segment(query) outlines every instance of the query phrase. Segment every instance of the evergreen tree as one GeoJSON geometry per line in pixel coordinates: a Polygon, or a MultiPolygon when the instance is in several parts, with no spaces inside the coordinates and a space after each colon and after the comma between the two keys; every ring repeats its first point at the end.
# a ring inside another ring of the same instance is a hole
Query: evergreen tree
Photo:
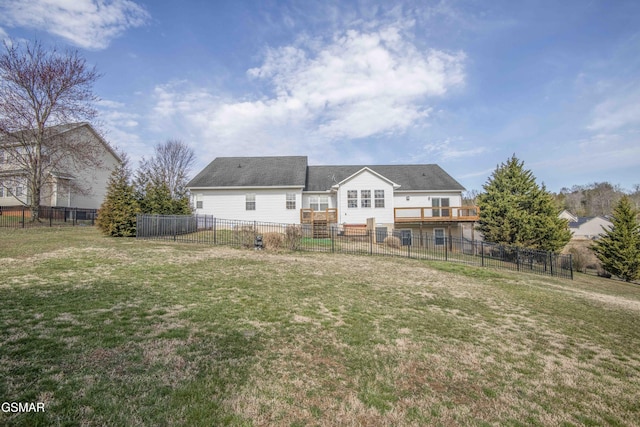
{"type": "Polygon", "coordinates": [[[185,195],[178,197],[172,197],[169,187],[165,182],[154,182],[152,181],[145,184],[144,188],[138,188],[137,196],[142,213],[162,215],[191,215],[192,211],[189,201],[189,197],[185,195]]]}
{"type": "Polygon", "coordinates": [[[570,239],[571,235],[566,220],[558,218],[558,213],[553,195],[548,192],[544,186],[539,187],[532,172],[524,169],[524,162],[519,161],[514,154],[507,162],[499,165],[483,187],[484,191],[478,197],[478,205],[480,209],[480,216],[478,230],[483,233],[485,239],[491,242],[552,251],[557,251],[563,248],[570,239]]]}
{"type": "Polygon", "coordinates": [[[108,181],[107,194],[103,203],[100,208],[97,220],[97,225],[104,234],[115,237],[124,237],[135,236],[136,232],[136,214],[140,212],[138,202],[135,196],[134,188],[130,181],[131,173],[128,166],[128,160],[126,155],[121,155],[123,162],[114,169],[108,181]]]}
{"type": "Polygon", "coordinates": [[[609,229],[603,227],[604,234],[592,247],[597,257],[602,263],[604,269],[628,282],[640,278],[640,225],[637,218],[638,211],[634,209],[629,198],[625,195],[615,207],[612,217],[613,226],[609,229]]]}

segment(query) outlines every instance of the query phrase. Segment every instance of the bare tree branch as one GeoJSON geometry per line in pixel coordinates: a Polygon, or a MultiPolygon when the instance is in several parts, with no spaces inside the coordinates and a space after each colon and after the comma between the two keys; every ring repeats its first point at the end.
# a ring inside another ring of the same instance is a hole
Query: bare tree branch
{"type": "Polygon", "coordinates": [[[0,143],[4,154],[5,166],[0,171],[14,176],[8,181],[25,180],[28,196],[19,200],[32,208],[32,218],[37,219],[43,189],[53,173],[62,169],[63,162],[90,167],[98,162],[98,151],[88,143],[70,138],[62,126],[70,123],[91,121],[98,115],[93,103],[98,99],[93,93],[93,85],[100,76],[94,67],[89,67],[77,51],[60,52],[55,48],[47,50],[37,41],[31,43],[4,42],[4,51],[0,56],[0,143]]]}

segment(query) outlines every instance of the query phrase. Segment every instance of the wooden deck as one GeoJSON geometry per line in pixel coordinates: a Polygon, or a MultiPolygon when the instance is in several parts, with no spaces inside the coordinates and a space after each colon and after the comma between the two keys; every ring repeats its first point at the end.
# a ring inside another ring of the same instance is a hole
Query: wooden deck
{"type": "Polygon", "coordinates": [[[411,223],[434,222],[473,222],[479,219],[479,206],[462,206],[460,207],[428,207],[394,208],[395,223],[411,223]]]}
{"type": "Polygon", "coordinates": [[[323,211],[316,211],[312,209],[308,208],[304,208],[300,210],[300,220],[301,224],[315,224],[324,222],[326,226],[326,224],[337,223],[338,217],[337,208],[330,208],[323,211]]]}

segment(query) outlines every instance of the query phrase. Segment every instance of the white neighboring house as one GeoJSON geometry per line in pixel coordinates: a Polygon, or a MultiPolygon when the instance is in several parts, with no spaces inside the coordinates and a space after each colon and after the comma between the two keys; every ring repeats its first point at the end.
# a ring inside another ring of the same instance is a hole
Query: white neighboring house
{"type": "Polygon", "coordinates": [[[596,239],[603,234],[603,227],[610,229],[614,224],[606,218],[601,216],[589,217],[579,217],[564,209],[559,215],[559,217],[567,219],[569,223],[569,228],[572,234],[572,239],[596,239]]]}
{"type": "Polygon", "coordinates": [[[474,206],[462,206],[462,193],[465,188],[437,165],[362,165],[308,166],[306,156],[285,156],[281,157],[217,157],[187,184],[196,214],[213,215],[218,218],[294,224],[338,224],[352,226],[364,226],[373,219],[377,231],[399,230],[414,236],[418,233],[438,238],[462,235],[463,224],[468,224],[473,230],[473,222],[478,220],[478,209],[474,206]]]}
{"type": "MultiPolygon", "coordinates": [[[[50,170],[46,185],[42,188],[40,204],[44,206],[63,207],[74,207],[92,209],[98,209],[104,200],[110,175],[115,166],[122,161],[109,145],[88,123],[76,123],[49,127],[52,137],[61,138],[72,138],[75,144],[79,142],[91,148],[100,161],[101,167],[81,167],[70,161],[61,161],[56,169],[50,170]],[[73,190],[74,187],[83,188],[82,192],[73,190]]],[[[19,206],[28,202],[31,196],[28,192],[23,172],[11,158],[10,151],[15,150],[16,144],[5,140],[0,140],[0,206],[19,206]]]]}

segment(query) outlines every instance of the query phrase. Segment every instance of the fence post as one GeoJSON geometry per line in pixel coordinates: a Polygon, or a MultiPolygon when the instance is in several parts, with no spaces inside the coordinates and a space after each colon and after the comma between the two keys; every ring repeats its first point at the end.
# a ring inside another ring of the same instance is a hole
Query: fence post
{"type": "Polygon", "coordinates": [[[369,255],[372,255],[373,253],[373,235],[372,230],[368,230],[369,240],[370,246],[369,255]]]}
{"type": "Polygon", "coordinates": [[[574,279],[573,274],[573,268],[572,255],[573,254],[569,253],[569,257],[570,273],[570,277],[572,281],[574,279]]]}
{"type": "Polygon", "coordinates": [[[335,227],[330,227],[331,233],[330,231],[331,241],[331,252],[334,253],[335,251],[335,227]]]}
{"type": "Polygon", "coordinates": [[[216,227],[217,229],[217,224],[216,217],[213,217],[213,238],[214,244],[217,244],[217,232],[216,227]]]}
{"type": "Polygon", "coordinates": [[[23,205],[22,210],[22,228],[25,228],[25,208],[23,205]]]}
{"type": "Polygon", "coordinates": [[[448,261],[448,245],[449,247],[448,237],[445,237],[445,242],[444,240],[445,246],[445,261],[448,261]]]}
{"type": "Polygon", "coordinates": [[[484,259],[484,244],[482,240],[481,243],[481,266],[483,267],[485,266],[484,259]]]}
{"type": "Polygon", "coordinates": [[[517,271],[520,271],[520,258],[519,247],[516,246],[516,257],[517,271]]]}

